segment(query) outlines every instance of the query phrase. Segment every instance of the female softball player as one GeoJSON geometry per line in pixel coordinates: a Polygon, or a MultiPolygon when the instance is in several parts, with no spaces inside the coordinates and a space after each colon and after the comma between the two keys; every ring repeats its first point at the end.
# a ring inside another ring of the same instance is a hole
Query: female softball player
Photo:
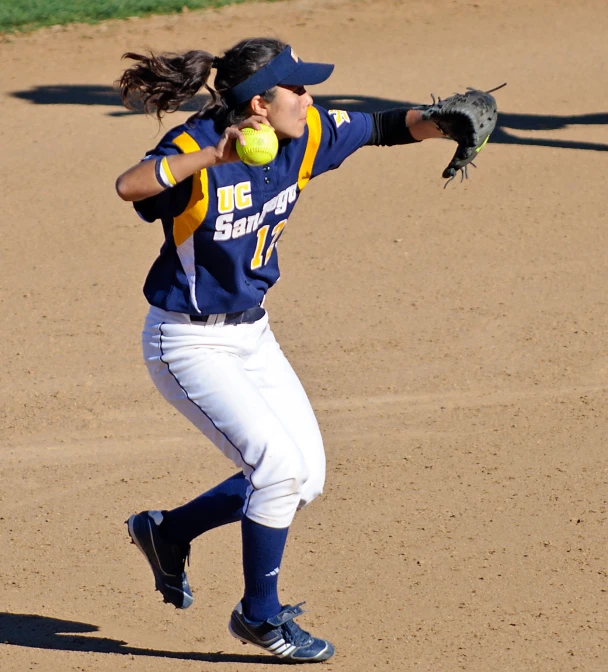
{"type": "Polygon", "coordinates": [[[194,602],[184,569],[192,540],[210,529],[232,522],[241,521],[244,595],[231,614],[229,630],[237,638],[292,662],[327,661],[335,653],[332,643],[303,631],[293,620],[302,613],[300,606],[284,606],[278,598],[278,577],[289,528],[296,511],[322,493],[325,474],[324,448],[316,420],[304,389],[273,336],[263,304],[266,293],[279,278],[277,244],[297,200],[309,180],[338,166],[362,146],[404,144],[442,135],[433,122],[422,120],[420,110],[401,109],[371,114],[317,108],[305,87],[323,82],[330,76],[334,65],[303,62],[289,45],[276,40],[258,38],[241,41],[218,58],[202,50],[176,54],[125,54],[134,61],[119,80],[123,103],[129,108],[135,98],[160,119],[204,88],[211,94],[210,102],[183,124],[169,131],[154,149],[116,180],[118,196],[132,203],[144,221],[161,220],[166,240],[145,281],[144,293],[150,305],[143,332],[143,352],[151,378],[163,396],[220,449],[240,472],[192,501],[172,510],[142,511],[128,519],[129,534],[152,568],[157,588],[166,601],[183,610],[194,602]],[[245,144],[243,127],[259,129],[261,124],[271,125],[279,139],[279,153],[271,163],[253,168],[238,159],[235,143],[245,144]],[[213,89],[208,82],[212,69],[215,73],[213,89]]]}

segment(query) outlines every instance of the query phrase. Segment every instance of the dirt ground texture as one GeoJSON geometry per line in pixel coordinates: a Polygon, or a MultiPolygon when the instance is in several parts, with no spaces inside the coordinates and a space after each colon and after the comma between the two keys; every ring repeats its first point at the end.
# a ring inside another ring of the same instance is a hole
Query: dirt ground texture
{"type": "MultiPolygon", "coordinates": [[[[441,174],[455,147],[444,139],[398,148],[363,148],[337,171],[311,183],[301,199],[281,244],[282,279],[267,300],[274,331],[309,393],[326,441],[328,481],[323,496],[295,518],[282,568],[281,596],[286,604],[307,600],[302,626],[333,641],[338,653],[322,668],[339,672],[399,671],[598,672],[608,670],[607,545],[608,234],[606,226],[608,19],[605,2],[399,0],[295,0],[88,26],[74,26],[0,39],[2,126],[0,262],[3,360],[0,391],[0,668],[2,672],[53,671],[137,672],[274,669],[275,659],[230,637],[225,625],[242,592],[239,526],[218,529],[194,542],[189,576],[197,600],[185,613],[163,604],[144,559],[129,542],[123,521],[136,510],[177,506],[234,472],[231,464],[166,403],[152,386],[140,354],[140,332],[147,307],[140,288],[161,243],[161,227],[145,224],[114,193],[114,179],[160,139],[157,122],[122,109],[112,85],[124,66],[125,50],[206,48],[215,54],[247,35],[277,36],[291,43],[304,59],[335,62],[335,74],[312,91],[320,105],[369,111],[422,102],[469,87],[498,86],[499,126],[467,181],[444,186],[441,174]]],[[[166,128],[182,122],[188,110],[167,117],[166,128]]]]}

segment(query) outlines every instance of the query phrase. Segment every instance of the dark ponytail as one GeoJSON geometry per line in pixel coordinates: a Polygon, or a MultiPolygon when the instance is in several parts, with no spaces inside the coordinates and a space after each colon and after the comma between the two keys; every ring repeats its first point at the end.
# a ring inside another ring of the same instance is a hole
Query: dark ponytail
{"type": "Polygon", "coordinates": [[[181,54],[171,53],[156,54],[150,51],[148,56],[129,52],[122,57],[137,61],[125,71],[118,82],[122,103],[129,109],[136,109],[138,101],[142,103],[144,111],[149,114],[153,114],[160,120],[163,114],[173,112],[190,99],[204,86],[210,93],[214,103],[217,95],[207,84],[214,58],[212,54],[204,51],[189,51],[181,54]]]}
{"type": "MultiPolygon", "coordinates": [[[[276,57],[287,45],[279,40],[268,38],[250,38],[240,42],[225,52],[221,58],[204,51],[190,51],[178,54],[170,53],[141,55],[129,52],[123,56],[137,61],[124,72],[118,82],[122,103],[129,109],[135,109],[138,100],[146,113],[153,114],[160,120],[163,114],[173,112],[194,96],[204,87],[212,97],[194,117],[207,116],[213,118],[219,130],[239,122],[248,116],[248,102],[235,108],[228,104],[223,95],[233,87],[248,78],[276,57]],[[217,69],[213,88],[207,84],[212,67],[217,69]]],[[[276,88],[260,94],[268,101],[273,100],[276,88]]]]}

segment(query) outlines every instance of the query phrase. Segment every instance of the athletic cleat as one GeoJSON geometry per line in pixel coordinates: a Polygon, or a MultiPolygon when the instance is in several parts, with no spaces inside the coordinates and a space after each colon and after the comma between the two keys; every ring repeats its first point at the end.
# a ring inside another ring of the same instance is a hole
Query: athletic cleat
{"type": "Polygon", "coordinates": [[[159,511],[143,511],[130,517],[127,522],[129,534],[133,542],[145,557],[153,571],[157,590],[162,594],[165,602],[173,605],[177,608],[186,609],[192,604],[194,599],[185,572],[185,562],[189,558],[190,544],[177,544],[167,541],[160,532],[159,527],[163,519],[163,514],[159,511]]]}
{"type": "Polygon", "coordinates": [[[265,621],[259,622],[252,622],[246,619],[243,613],[242,603],[239,603],[233,611],[229,623],[229,632],[243,643],[251,643],[288,662],[296,663],[321,662],[329,659],[334,655],[335,649],[329,641],[314,637],[300,628],[293,620],[304,612],[300,607],[301,603],[295,606],[285,606],[278,615],[265,621]]]}

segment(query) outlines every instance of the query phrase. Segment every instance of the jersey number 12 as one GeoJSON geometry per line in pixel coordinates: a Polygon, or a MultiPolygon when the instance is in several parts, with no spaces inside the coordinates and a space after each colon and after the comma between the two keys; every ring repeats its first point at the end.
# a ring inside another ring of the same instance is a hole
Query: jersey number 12
{"type": "Polygon", "coordinates": [[[251,269],[255,270],[260,268],[268,263],[271,257],[280,236],[288,220],[283,220],[275,225],[272,231],[272,235],[270,243],[264,255],[264,251],[266,244],[270,225],[266,225],[257,230],[257,242],[255,251],[251,263],[251,269]]]}

